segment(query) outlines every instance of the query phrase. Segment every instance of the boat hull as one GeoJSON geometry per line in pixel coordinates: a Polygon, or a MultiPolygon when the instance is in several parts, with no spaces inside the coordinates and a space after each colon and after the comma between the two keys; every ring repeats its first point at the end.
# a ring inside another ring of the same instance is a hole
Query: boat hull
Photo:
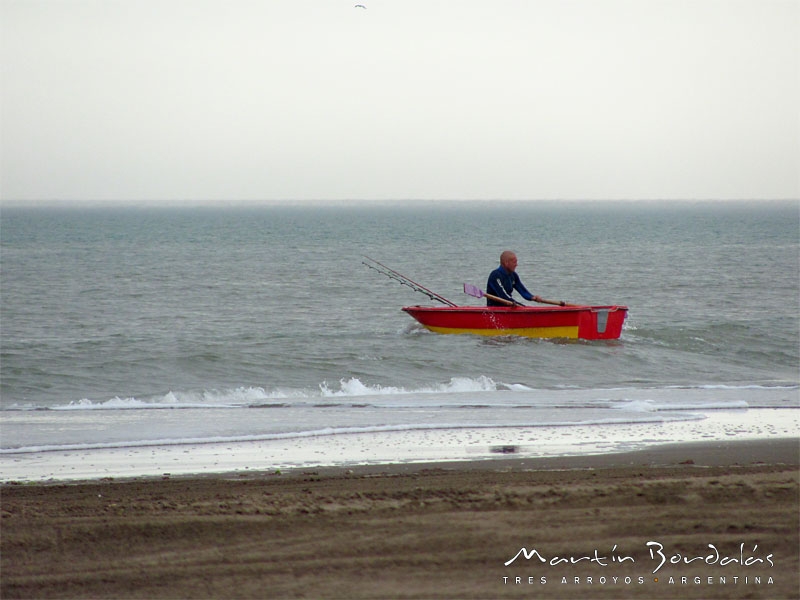
{"type": "Polygon", "coordinates": [[[535,338],[557,338],[595,340],[600,339],[619,339],[627,311],[627,306],[609,306],[549,307],[435,307],[409,306],[402,309],[429,330],[444,334],[472,334],[486,336],[503,336],[512,335],[535,338]]]}

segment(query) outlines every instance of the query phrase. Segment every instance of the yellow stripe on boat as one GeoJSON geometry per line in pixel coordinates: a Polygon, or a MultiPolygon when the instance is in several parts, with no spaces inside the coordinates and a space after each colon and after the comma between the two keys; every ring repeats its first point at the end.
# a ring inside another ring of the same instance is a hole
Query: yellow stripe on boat
{"type": "Polygon", "coordinates": [[[475,328],[455,328],[432,326],[425,325],[425,327],[431,331],[442,334],[472,334],[486,336],[501,336],[512,335],[535,338],[557,338],[578,339],[578,326],[541,327],[525,328],[499,329],[475,328]]]}

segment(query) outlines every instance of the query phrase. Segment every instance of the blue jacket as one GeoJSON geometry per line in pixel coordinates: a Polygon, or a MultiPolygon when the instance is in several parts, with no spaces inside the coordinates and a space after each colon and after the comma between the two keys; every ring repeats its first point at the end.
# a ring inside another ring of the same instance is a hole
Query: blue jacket
{"type": "MultiPolygon", "coordinates": [[[[501,298],[513,301],[511,294],[516,289],[522,297],[529,301],[533,300],[533,296],[525,287],[522,283],[519,276],[516,272],[509,272],[502,265],[490,273],[487,284],[487,293],[501,298]]],[[[502,304],[487,298],[487,306],[504,306],[502,304]]]]}

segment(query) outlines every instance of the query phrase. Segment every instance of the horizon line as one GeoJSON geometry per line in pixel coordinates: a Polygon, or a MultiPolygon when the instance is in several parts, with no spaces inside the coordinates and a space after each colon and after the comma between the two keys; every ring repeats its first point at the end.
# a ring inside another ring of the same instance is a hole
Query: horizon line
{"type": "Polygon", "coordinates": [[[369,205],[374,206],[389,206],[399,204],[474,204],[498,203],[507,204],[593,204],[690,204],[711,203],[734,204],[761,203],[797,203],[800,208],[800,198],[648,198],[644,199],[626,198],[587,199],[575,198],[546,198],[529,199],[507,198],[467,198],[463,199],[443,198],[399,198],[365,199],[361,198],[343,199],[292,199],[266,200],[236,199],[222,200],[200,199],[147,199],[133,200],[111,199],[96,200],[58,199],[16,200],[0,200],[0,208],[51,208],[231,208],[284,207],[340,207],[369,205]]]}

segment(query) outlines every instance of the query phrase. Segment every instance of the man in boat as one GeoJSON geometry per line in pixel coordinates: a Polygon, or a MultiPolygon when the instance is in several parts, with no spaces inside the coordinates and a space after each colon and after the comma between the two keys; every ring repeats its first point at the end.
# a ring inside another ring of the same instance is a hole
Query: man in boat
{"type": "MultiPolygon", "coordinates": [[[[489,274],[487,285],[487,294],[502,298],[509,301],[516,302],[511,295],[515,289],[525,300],[540,302],[541,298],[530,293],[522,283],[519,276],[516,272],[517,262],[517,256],[513,251],[507,250],[501,253],[500,262],[500,266],[489,274]]],[[[487,306],[505,306],[503,304],[487,297],[487,306]]]]}

